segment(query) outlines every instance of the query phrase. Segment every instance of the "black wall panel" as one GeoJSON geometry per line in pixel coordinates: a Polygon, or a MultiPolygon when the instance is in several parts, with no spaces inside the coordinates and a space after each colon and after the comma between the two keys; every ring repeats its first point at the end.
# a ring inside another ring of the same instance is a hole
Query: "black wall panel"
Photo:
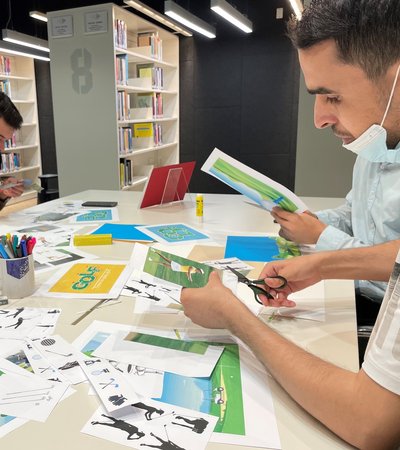
{"type": "Polygon", "coordinates": [[[227,186],[200,171],[201,166],[215,147],[292,189],[294,185],[296,148],[299,71],[297,55],[285,33],[285,20],[275,19],[276,7],[283,6],[277,1],[262,2],[253,0],[248,2],[248,15],[254,24],[254,33],[247,35],[234,29],[231,25],[217,22],[217,39],[208,39],[197,36],[193,38],[181,38],[180,53],[180,72],[181,98],[180,102],[181,156],[182,161],[196,160],[197,164],[190,188],[192,192],[233,192],[227,186]]]}
{"type": "Polygon", "coordinates": [[[37,97],[38,113],[40,140],[41,151],[42,169],[43,174],[57,173],[56,154],[54,127],[53,110],[51,90],[50,63],[45,61],[35,60],[34,66],[35,70],[37,97]]]}

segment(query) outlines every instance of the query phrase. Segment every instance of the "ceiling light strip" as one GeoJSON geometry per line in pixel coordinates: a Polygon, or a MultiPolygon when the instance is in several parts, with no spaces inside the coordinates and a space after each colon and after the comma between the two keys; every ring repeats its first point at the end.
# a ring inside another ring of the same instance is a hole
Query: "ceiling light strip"
{"type": "Polygon", "coordinates": [[[48,42],[44,40],[12,30],[7,29],[3,29],[2,34],[3,40],[9,42],[23,46],[25,46],[48,53],[50,51],[48,46],[48,42]]]}
{"type": "Polygon", "coordinates": [[[141,2],[137,0],[124,0],[125,4],[135,9],[157,21],[179,33],[187,37],[194,36],[191,32],[182,27],[178,24],[171,21],[168,17],[149,7],[141,2]]]}
{"type": "Polygon", "coordinates": [[[243,31],[250,34],[253,30],[252,22],[250,20],[237,10],[225,0],[211,0],[210,8],[226,20],[230,22],[237,27],[243,31]]]}
{"type": "Polygon", "coordinates": [[[38,11],[30,11],[29,14],[29,16],[33,18],[41,21],[46,22],[48,21],[46,14],[38,11]]]}
{"type": "Polygon", "coordinates": [[[171,0],[166,0],[164,4],[164,10],[165,14],[177,21],[183,24],[187,27],[209,38],[216,38],[216,31],[215,27],[211,26],[206,22],[194,15],[185,9],[181,7],[171,0]]]}

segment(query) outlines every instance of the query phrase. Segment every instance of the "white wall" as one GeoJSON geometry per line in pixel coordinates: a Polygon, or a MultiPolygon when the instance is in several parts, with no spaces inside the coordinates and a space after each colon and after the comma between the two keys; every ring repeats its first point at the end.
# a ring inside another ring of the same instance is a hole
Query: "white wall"
{"type": "Polygon", "coordinates": [[[307,92],[302,74],[301,76],[299,98],[297,142],[296,165],[295,191],[297,195],[306,196],[335,197],[344,197],[351,188],[352,173],[355,157],[353,153],[343,148],[339,139],[335,137],[330,129],[319,130],[315,128],[313,118],[314,97],[307,92]]]}
{"type": "MultiPolygon", "coordinates": [[[[318,130],[314,127],[313,118],[314,97],[307,93],[303,77],[301,75],[299,91],[298,125],[297,142],[296,167],[295,192],[300,196],[344,197],[351,188],[352,172],[355,159],[355,155],[341,146],[341,142],[335,137],[330,129],[318,130]]],[[[308,5],[311,0],[304,0],[304,6],[308,5]]]]}

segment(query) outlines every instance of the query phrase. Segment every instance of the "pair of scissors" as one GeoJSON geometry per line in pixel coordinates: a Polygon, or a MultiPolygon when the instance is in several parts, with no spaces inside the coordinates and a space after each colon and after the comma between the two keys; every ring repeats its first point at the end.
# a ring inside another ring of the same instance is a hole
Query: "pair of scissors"
{"type": "Polygon", "coordinates": [[[275,298],[271,294],[261,287],[259,285],[263,285],[272,289],[277,290],[284,288],[287,284],[287,279],[280,275],[268,277],[269,278],[279,279],[282,283],[277,287],[272,288],[266,283],[264,279],[251,280],[249,279],[241,273],[231,267],[227,266],[227,268],[237,276],[239,282],[245,284],[253,291],[255,299],[259,304],[263,304],[261,300],[259,299],[259,295],[263,295],[270,299],[275,298]]]}

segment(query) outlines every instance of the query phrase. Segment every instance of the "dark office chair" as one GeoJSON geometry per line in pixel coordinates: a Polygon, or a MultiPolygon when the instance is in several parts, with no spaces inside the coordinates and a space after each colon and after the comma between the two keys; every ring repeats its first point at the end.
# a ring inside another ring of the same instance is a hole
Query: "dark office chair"
{"type": "Polygon", "coordinates": [[[361,367],[362,363],[364,359],[365,353],[368,343],[370,337],[373,329],[373,326],[367,325],[357,326],[358,347],[359,351],[359,366],[361,367]]]}
{"type": "Polygon", "coordinates": [[[40,182],[43,189],[38,195],[38,204],[43,203],[55,199],[59,198],[58,181],[58,174],[44,174],[39,176],[40,182]]]}

